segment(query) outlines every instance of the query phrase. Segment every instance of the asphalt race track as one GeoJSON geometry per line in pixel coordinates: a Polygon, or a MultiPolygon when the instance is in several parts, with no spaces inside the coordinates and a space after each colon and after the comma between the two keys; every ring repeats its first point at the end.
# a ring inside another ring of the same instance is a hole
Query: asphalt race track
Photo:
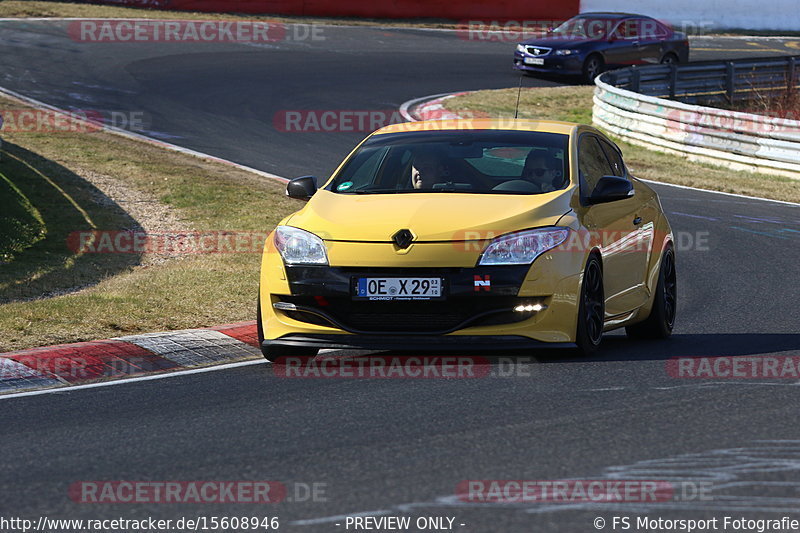
{"type": "MultiPolygon", "coordinates": [[[[800,210],[795,206],[664,186],[656,186],[678,237],[679,319],[673,339],[662,343],[633,342],[618,334],[608,335],[597,358],[575,360],[558,352],[493,359],[484,379],[326,380],[281,378],[266,364],[170,378],[0,401],[0,509],[3,515],[73,518],[217,516],[280,516],[281,529],[296,531],[343,531],[345,514],[454,517],[457,531],[593,531],[595,517],[604,518],[610,531],[613,516],[800,518],[800,429],[797,425],[799,379],[677,379],[667,372],[672,357],[800,355],[797,266],[800,261],[800,210]],[[711,497],[676,496],[678,501],[612,504],[466,503],[453,496],[462,480],[568,479],[642,479],[711,484],[711,497]],[[78,505],[67,496],[70,484],[83,480],[279,480],[290,488],[289,500],[272,506],[173,504],[78,505]],[[324,497],[305,499],[303,486],[324,483],[324,497]]],[[[228,44],[83,44],[66,38],[62,22],[0,22],[0,85],[59,107],[144,112],[148,132],[154,137],[288,177],[305,174],[326,175],[364,133],[288,133],[275,130],[274,116],[285,109],[393,110],[408,99],[442,92],[515,86],[518,77],[510,68],[512,44],[461,41],[450,32],[364,28],[325,28],[325,41],[284,42],[255,46],[228,44]]],[[[693,60],[794,52],[783,39],[695,38],[693,60]]],[[[525,78],[526,85],[553,85],[562,81],[525,78]]]]}

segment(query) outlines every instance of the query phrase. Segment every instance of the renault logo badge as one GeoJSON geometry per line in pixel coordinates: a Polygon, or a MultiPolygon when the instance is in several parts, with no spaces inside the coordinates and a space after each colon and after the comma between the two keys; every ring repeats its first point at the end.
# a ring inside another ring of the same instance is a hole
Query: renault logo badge
{"type": "Polygon", "coordinates": [[[406,229],[401,229],[395,233],[392,237],[393,241],[398,247],[402,249],[406,249],[410,246],[412,242],[414,237],[410,230],[406,229]]]}

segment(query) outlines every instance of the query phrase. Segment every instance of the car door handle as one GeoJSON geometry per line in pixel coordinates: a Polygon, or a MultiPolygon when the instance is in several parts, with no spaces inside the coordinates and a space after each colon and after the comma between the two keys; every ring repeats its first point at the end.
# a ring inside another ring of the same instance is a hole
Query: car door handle
{"type": "Polygon", "coordinates": [[[633,221],[634,226],[635,225],[638,225],[642,223],[642,218],[637,216],[633,221]]]}

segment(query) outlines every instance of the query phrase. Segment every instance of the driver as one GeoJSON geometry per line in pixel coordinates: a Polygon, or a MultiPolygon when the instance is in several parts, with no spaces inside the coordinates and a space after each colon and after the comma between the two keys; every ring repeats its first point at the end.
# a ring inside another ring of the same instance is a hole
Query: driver
{"type": "Polygon", "coordinates": [[[541,192],[548,192],[556,190],[562,183],[562,173],[563,165],[560,159],[554,157],[548,152],[541,150],[532,150],[527,156],[522,173],[521,178],[534,183],[540,188],[541,192]]]}
{"type": "Polygon", "coordinates": [[[434,183],[439,183],[447,180],[447,169],[445,165],[433,149],[422,149],[414,153],[411,169],[411,184],[414,189],[431,189],[434,183]]]}

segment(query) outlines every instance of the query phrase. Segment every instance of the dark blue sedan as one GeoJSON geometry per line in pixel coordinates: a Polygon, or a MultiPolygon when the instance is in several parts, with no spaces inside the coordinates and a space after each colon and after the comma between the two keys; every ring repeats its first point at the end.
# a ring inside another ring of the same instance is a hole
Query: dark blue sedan
{"type": "Polygon", "coordinates": [[[518,44],[514,54],[514,68],[525,72],[573,75],[581,75],[586,82],[593,82],[594,78],[605,70],[634,65],[679,63],[689,61],[689,45],[687,37],[684,33],[674,31],[667,25],[650,17],[625,13],[584,13],[568,20],[557,28],[540,37],[529,39],[518,44]]]}

